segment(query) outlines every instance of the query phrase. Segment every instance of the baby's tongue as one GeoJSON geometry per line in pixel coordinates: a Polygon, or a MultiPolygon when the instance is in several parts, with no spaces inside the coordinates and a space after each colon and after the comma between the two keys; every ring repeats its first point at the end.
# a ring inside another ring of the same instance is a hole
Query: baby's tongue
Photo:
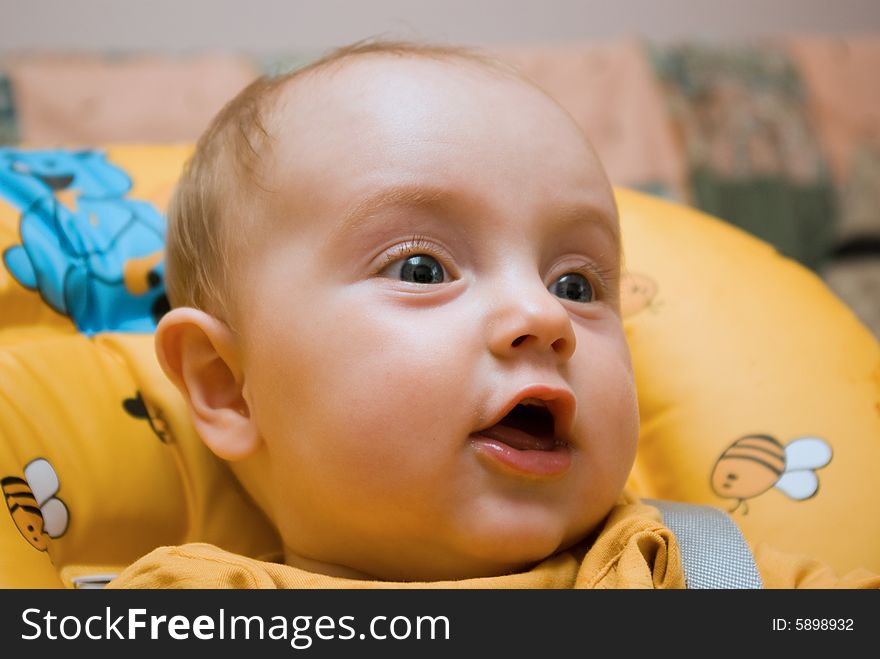
{"type": "Polygon", "coordinates": [[[497,424],[480,432],[480,434],[500,441],[518,450],[539,450],[548,451],[553,449],[556,443],[553,431],[552,417],[542,412],[532,412],[522,406],[518,406],[497,424]]]}

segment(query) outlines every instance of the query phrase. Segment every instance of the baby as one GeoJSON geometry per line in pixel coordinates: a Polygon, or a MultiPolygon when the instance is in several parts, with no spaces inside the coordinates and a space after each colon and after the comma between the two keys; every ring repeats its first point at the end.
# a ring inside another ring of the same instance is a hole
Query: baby
{"type": "MultiPolygon", "coordinates": [[[[620,316],[621,239],[614,196],[597,156],[571,117],[543,92],[500,63],[468,50],[374,42],[345,48],[293,74],[255,81],[222,110],[201,140],[171,203],[166,282],[173,307],[157,327],[156,346],[162,367],[184,396],[197,432],[215,454],[228,462],[248,492],[278,530],[284,546],[283,563],[258,561],[202,544],[157,550],[125,570],[111,587],[340,586],[461,585],[479,587],[684,587],[678,544],[656,509],[623,492],[636,450],[639,422],[632,368],[620,316]]],[[[757,555],[766,586],[833,583],[820,565],[757,555]]],[[[880,585],[864,575],[841,585],[880,585]]]]}

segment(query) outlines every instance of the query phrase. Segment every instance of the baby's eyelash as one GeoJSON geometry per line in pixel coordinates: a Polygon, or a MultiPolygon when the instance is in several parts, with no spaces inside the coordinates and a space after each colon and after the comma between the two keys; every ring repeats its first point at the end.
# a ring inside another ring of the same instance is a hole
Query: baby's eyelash
{"type": "Polygon", "coordinates": [[[594,284],[598,284],[600,291],[604,294],[609,294],[613,289],[613,283],[619,276],[617,269],[609,266],[601,265],[595,262],[590,262],[570,269],[566,269],[560,276],[566,272],[576,272],[583,275],[594,284]]]}
{"type": "Polygon", "coordinates": [[[405,242],[396,245],[388,252],[383,257],[381,265],[379,269],[383,269],[392,263],[404,257],[422,253],[427,253],[432,256],[439,256],[435,247],[423,236],[419,235],[415,235],[405,242]]]}
{"type": "MultiPolygon", "coordinates": [[[[427,254],[444,262],[446,254],[424,235],[416,234],[409,239],[392,247],[387,253],[383,255],[381,264],[377,270],[381,271],[402,258],[419,254],[427,254]]],[[[567,270],[559,275],[569,272],[576,272],[583,275],[594,284],[598,286],[599,290],[602,294],[610,294],[613,289],[613,283],[619,276],[619,272],[616,268],[591,261],[567,270]]]]}

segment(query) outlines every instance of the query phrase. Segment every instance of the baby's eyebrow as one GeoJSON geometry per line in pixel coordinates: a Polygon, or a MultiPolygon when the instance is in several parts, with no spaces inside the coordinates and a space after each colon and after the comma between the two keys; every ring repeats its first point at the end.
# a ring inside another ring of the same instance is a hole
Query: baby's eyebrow
{"type": "Polygon", "coordinates": [[[331,239],[356,230],[381,211],[388,208],[397,207],[426,208],[440,208],[452,205],[455,195],[450,190],[420,186],[403,185],[380,190],[366,197],[353,205],[343,213],[340,221],[332,232],[331,239]]]}
{"type": "MultiPolygon", "coordinates": [[[[440,210],[472,203],[479,203],[449,189],[417,185],[401,185],[380,190],[357,202],[344,212],[340,221],[331,233],[331,240],[357,230],[365,224],[374,216],[383,210],[396,207],[422,208],[440,210]]],[[[616,250],[620,251],[621,235],[616,217],[609,217],[595,206],[588,203],[563,204],[553,210],[552,215],[561,226],[589,225],[599,228],[609,237],[616,250]]]]}
{"type": "Polygon", "coordinates": [[[561,225],[569,225],[574,226],[582,224],[599,227],[611,240],[619,253],[621,246],[621,236],[619,223],[616,216],[611,217],[594,206],[577,204],[564,206],[555,214],[561,225]]]}

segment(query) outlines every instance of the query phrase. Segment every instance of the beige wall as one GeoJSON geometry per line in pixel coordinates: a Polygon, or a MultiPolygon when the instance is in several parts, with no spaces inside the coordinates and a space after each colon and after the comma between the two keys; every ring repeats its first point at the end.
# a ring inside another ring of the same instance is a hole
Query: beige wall
{"type": "Polygon", "coordinates": [[[660,42],[686,37],[728,39],[797,32],[833,34],[880,31],[880,0],[370,0],[0,0],[0,51],[53,48],[71,50],[132,50],[157,49],[170,51],[236,49],[265,54],[307,50],[322,50],[365,37],[379,35],[437,40],[476,45],[508,43],[567,41],[637,35],[660,42]]]}

